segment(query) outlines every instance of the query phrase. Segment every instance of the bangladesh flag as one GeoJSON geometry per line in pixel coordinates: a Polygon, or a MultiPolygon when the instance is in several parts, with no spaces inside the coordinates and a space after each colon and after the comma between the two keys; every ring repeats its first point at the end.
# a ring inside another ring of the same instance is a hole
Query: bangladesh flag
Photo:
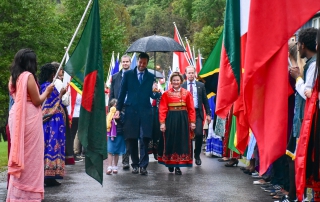
{"type": "Polygon", "coordinates": [[[75,49],[67,63],[64,69],[79,83],[83,85],[82,94],[82,100],[79,119],[78,133],[79,139],[86,152],[85,165],[86,173],[102,184],[103,180],[103,160],[107,158],[106,127],[106,120],[105,101],[103,72],[102,53],[101,45],[100,26],[99,5],[98,0],[94,0],[87,23],[86,24],[81,37],[75,49]]]}
{"type": "Polygon", "coordinates": [[[223,35],[221,34],[216,44],[209,57],[202,68],[200,72],[198,77],[204,82],[208,98],[210,98],[216,94],[217,92],[217,87],[219,75],[220,67],[220,59],[222,43],[223,35]]]}

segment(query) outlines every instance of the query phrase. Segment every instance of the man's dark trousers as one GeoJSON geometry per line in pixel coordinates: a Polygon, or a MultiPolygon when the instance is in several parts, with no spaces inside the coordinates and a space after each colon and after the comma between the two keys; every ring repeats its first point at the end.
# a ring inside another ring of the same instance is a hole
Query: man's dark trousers
{"type": "Polygon", "coordinates": [[[195,135],[194,140],[195,138],[195,147],[194,151],[195,159],[199,159],[201,151],[203,140],[203,119],[201,119],[200,113],[200,109],[198,108],[196,108],[196,129],[194,131],[195,135]]]}

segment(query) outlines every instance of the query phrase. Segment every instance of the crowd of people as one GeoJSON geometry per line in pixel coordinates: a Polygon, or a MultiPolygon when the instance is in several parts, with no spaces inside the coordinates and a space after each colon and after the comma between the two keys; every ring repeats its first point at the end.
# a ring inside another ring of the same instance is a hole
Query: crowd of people
{"type": "MultiPolygon", "coordinates": [[[[314,28],[301,29],[297,36],[297,42],[293,41],[288,41],[288,79],[288,83],[290,83],[290,91],[294,93],[288,93],[288,111],[283,113],[288,113],[288,120],[287,133],[283,135],[283,141],[286,141],[287,147],[287,151],[271,165],[266,173],[259,173],[259,154],[258,145],[251,131],[247,149],[244,155],[249,162],[248,166],[239,168],[246,174],[252,175],[254,185],[260,185],[262,190],[278,201],[289,202],[299,200],[320,201],[319,162],[320,162],[319,153],[320,144],[319,137],[319,101],[320,97],[319,88],[319,80],[320,50],[318,45],[320,42],[320,31],[314,28]]],[[[217,161],[226,162],[225,167],[233,167],[238,165],[241,156],[238,151],[229,150],[228,144],[234,140],[229,138],[234,124],[234,117],[232,117],[232,108],[227,118],[223,119],[215,117],[214,131],[216,136],[221,137],[220,142],[223,148],[222,157],[217,161]]]]}
{"type": "MultiPolygon", "coordinates": [[[[315,202],[320,200],[319,164],[320,160],[319,115],[319,88],[320,50],[316,48],[320,40],[320,31],[313,28],[300,30],[297,42],[289,42],[288,65],[288,77],[293,93],[289,94],[288,101],[289,105],[288,114],[288,133],[284,136],[288,146],[287,153],[274,162],[266,173],[259,173],[259,157],[258,146],[251,131],[246,152],[242,154],[229,148],[229,144],[233,141],[230,134],[234,132],[235,120],[231,109],[227,118],[223,119],[214,114],[215,97],[208,100],[204,84],[196,79],[196,72],[193,66],[186,67],[184,76],[178,72],[173,72],[169,79],[171,85],[166,91],[161,92],[153,74],[148,71],[149,54],[143,53],[139,54],[137,66],[130,71],[131,58],[127,54],[121,57],[122,70],[113,75],[110,89],[106,120],[107,124],[107,149],[108,154],[106,175],[118,174],[118,162],[121,154],[123,169],[131,169],[132,174],[148,175],[149,154],[153,154],[158,163],[167,167],[169,172],[178,175],[182,175],[181,167],[193,167],[193,160],[199,167],[202,163],[200,156],[203,146],[204,130],[206,135],[206,154],[222,157],[217,160],[225,163],[226,167],[236,167],[241,157],[246,155],[249,166],[239,168],[246,174],[250,174],[256,180],[252,184],[261,185],[262,190],[269,193],[273,198],[282,201],[293,201],[302,194],[306,196],[305,187],[313,188],[315,202]],[[302,58],[308,59],[304,64],[302,58]]],[[[81,159],[85,151],[77,139],[77,127],[81,97],[76,98],[78,104],[73,111],[73,119],[69,120],[67,107],[70,103],[70,96],[62,84],[63,78],[63,71],[58,72],[59,63],[54,62],[43,65],[40,69],[40,74],[36,77],[37,67],[36,54],[30,49],[21,49],[16,53],[11,68],[11,75],[8,86],[12,101],[8,119],[10,147],[8,166],[9,179],[7,201],[41,201],[44,197],[44,186],[58,186],[62,184],[55,179],[63,179],[66,164],[73,164],[81,159]],[[59,77],[54,80],[56,73],[59,77]]]]}

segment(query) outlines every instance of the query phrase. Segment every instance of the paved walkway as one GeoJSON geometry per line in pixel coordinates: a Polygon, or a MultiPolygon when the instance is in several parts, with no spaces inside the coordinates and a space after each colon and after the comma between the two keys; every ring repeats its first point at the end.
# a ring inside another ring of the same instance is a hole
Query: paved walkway
{"type": "MultiPolygon", "coordinates": [[[[103,186],[85,174],[84,163],[80,162],[66,168],[66,174],[61,186],[56,187],[45,188],[45,198],[44,202],[70,202],[107,201],[131,201],[135,202],[166,201],[200,202],[204,201],[215,202],[268,202],[273,201],[267,193],[262,191],[259,186],[252,184],[253,180],[251,176],[244,174],[238,167],[228,168],[224,166],[224,163],[218,162],[216,158],[212,158],[202,155],[202,165],[189,168],[182,168],[183,175],[179,176],[168,172],[167,168],[157,163],[150,154],[150,163],[148,169],[148,176],[135,175],[128,171],[120,169],[118,174],[109,176],[104,174],[104,179],[103,186]]],[[[0,182],[0,201],[4,200],[6,189],[6,182],[0,182]]]]}

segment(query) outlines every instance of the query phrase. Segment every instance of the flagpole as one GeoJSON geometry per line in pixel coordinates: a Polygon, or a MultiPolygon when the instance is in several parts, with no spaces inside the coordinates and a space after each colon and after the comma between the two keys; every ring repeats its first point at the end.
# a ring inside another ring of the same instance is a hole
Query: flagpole
{"type": "Polygon", "coordinates": [[[175,23],[176,22],[173,22],[174,26],[177,31],[177,33],[179,40],[181,44],[179,45],[182,45],[185,50],[185,47],[179,32],[175,23]]]}
{"type": "Polygon", "coordinates": [[[52,83],[54,83],[62,66],[62,65],[66,58],[70,48],[80,28],[81,24],[82,24],[88,10],[92,2],[92,0],[89,0],[89,1],[85,10],[79,23],[71,40],[67,48],[63,58],[57,71],[52,83]]]}
{"type": "Polygon", "coordinates": [[[190,51],[190,55],[191,53],[190,58],[188,54],[187,55],[187,56],[192,64],[190,65],[195,66],[195,63],[192,57],[192,52],[188,41],[187,37],[185,37],[186,43],[186,45],[190,51]]]}
{"type": "Polygon", "coordinates": [[[192,52],[194,60],[194,63],[196,63],[196,59],[195,54],[194,45],[192,51],[194,52],[192,52]]]}
{"type": "MultiPolygon", "coordinates": [[[[200,67],[200,72],[202,68],[202,58],[201,53],[199,48],[198,50],[198,54],[200,58],[200,63],[199,61],[200,67]]],[[[198,57],[198,59],[199,59],[199,58],[198,57]]]]}
{"type": "Polygon", "coordinates": [[[112,72],[111,73],[113,66],[112,62],[114,59],[114,52],[113,50],[111,59],[108,73],[107,78],[107,82],[109,79],[110,72],[111,74],[112,72]]]}
{"type": "MultiPolygon", "coordinates": [[[[174,26],[177,31],[177,34],[180,42],[180,46],[181,44],[185,50],[186,50],[186,49],[183,42],[179,32],[175,23],[176,22],[173,22],[174,26]]],[[[188,55],[186,53],[185,51],[184,54],[190,66],[190,63],[188,59],[188,55]]]]}

